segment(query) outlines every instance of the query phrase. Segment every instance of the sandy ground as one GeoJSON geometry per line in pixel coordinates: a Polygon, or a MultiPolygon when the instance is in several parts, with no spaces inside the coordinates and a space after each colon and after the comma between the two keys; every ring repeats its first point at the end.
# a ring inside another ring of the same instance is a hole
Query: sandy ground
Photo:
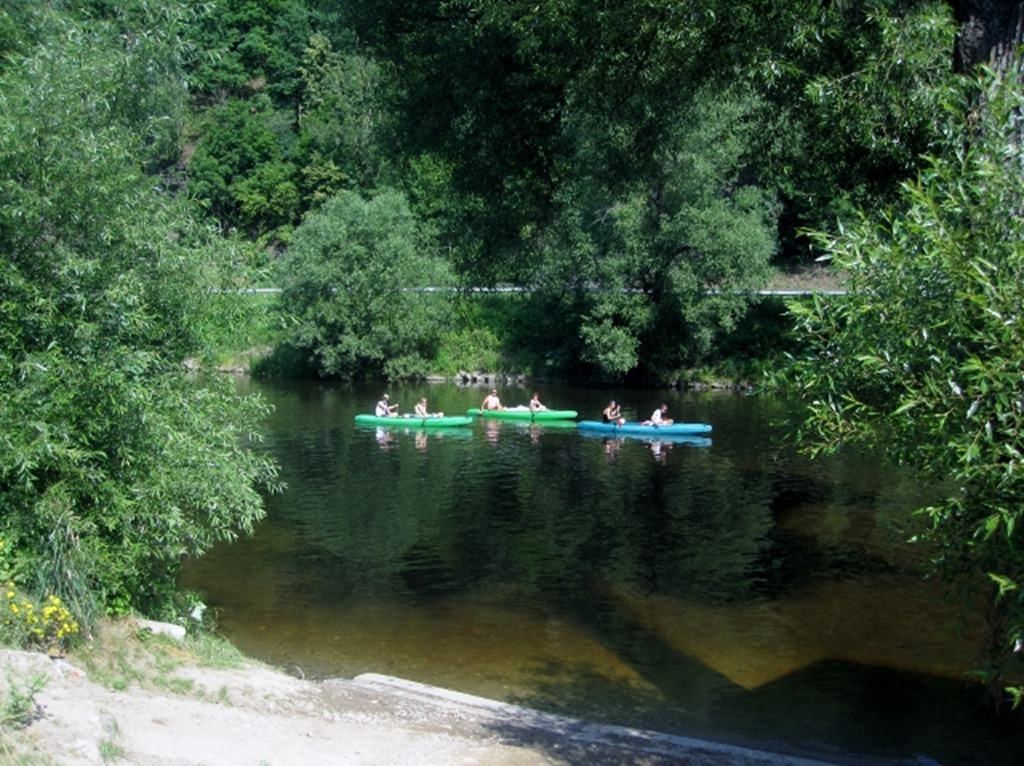
{"type": "Polygon", "coordinates": [[[823,763],[649,732],[594,725],[385,676],[370,675],[320,682],[301,680],[256,663],[229,670],[184,665],[171,671],[172,682],[153,689],[133,684],[115,691],[91,679],[84,670],[67,660],[53,660],[43,654],[0,650],[0,693],[7,699],[11,689],[27,689],[31,679],[45,679],[45,686],[33,695],[34,717],[26,727],[0,731],[0,763],[77,765],[112,763],[163,766],[247,764],[254,766],[305,766],[315,764],[353,764],[399,766],[454,766],[473,764],[493,766],[535,766],[559,764],[578,766],[663,766],[670,763],[709,766],[819,766],[823,763]]]}

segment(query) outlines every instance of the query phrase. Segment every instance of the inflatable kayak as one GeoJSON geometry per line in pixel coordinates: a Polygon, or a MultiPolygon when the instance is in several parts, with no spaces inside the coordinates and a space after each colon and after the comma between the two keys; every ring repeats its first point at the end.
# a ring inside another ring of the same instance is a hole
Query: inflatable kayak
{"type": "Polygon", "coordinates": [[[432,416],[424,418],[413,415],[405,416],[384,417],[368,414],[359,414],[355,416],[356,425],[389,426],[412,428],[431,428],[461,426],[471,425],[473,418],[466,416],[432,416]]]}
{"type": "Polygon", "coordinates": [[[579,429],[591,433],[597,433],[611,435],[628,435],[645,436],[653,438],[674,435],[698,435],[712,432],[712,426],[707,424],[674,422],[670,425],[656,425],[635,421],[627,422],[621,425],[614,423],[607,423],[600,421],[584,420],[577,424],[579,429]]]}
{"type": "Polygon", "coordinates": [[[481,416],[491,418],[511,420],[540,421],[546,421],[567,420],[577,418],[578,412],[574,410],[561,410],[549,409],[532,412],[526,407],[513,407],[500,410],[482,410],[478,408],[469,408],[466,415],[474,417],[481,416]]]}

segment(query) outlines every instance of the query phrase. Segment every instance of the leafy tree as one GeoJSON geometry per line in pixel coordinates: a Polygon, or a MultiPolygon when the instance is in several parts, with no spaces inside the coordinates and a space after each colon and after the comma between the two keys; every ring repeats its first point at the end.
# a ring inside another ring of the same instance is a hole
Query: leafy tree
{"type": "Polygon", "coordinates": [[[270,230],[288,226],[297,220],[300,204],[297,166],[288,161],[289,147],[294,141],[289,118],[273,107],[269,99],[264,96],[247,100],[233,99],[206,112],[203,120],[204,130],[189,163],[189,192],[208,206],[208,210],[227,228],[239,228],[255,237],[270,230]]]}
{"type": "Polygon", "coordinates": [[[993,687],[1021,673],[1020,658],[1013,648],[1024,639],[1024,561],[1021,533],[1024,510],[1024,411],[1021,399],[1024,352],[1021,313],[1024,299],[1024,157],[1017,137],[1024,98],[1017,73],[966,83],[960,98],[953,100],[944,154],[931,157],[916,181],[903,185],[903,205],[877,220],[865,217],[821,242],[850,277],[846,299],[823,299],[806,308],[797,307],[797,317],[813,352],[796,367],[809,415],[799,434],[807,447],[831,451],[856,442],[883,450],[927,479],[951,482],[953,490],[943,501],[921,511],[929,523],[925,539],[937,548],[936,567],[971,605],[980,593],[988,596],[991,662],[981,672],[993,687]],[[964,116],[974,88],[985,94],[986,109],[964,116]]]}
{"type": "Polygon", "coordinates": [[[249,529],[264,512],[257,486],[274,484],[275,467],[245,445],[266,408],[258,401],[235,397],[227,382],[189,380],[182,362],[205,351],[205,340],[217,321],[210,309],[215,289],[230,287],[227,254],[175,199],[158,192],[141,171],[135,120],[119,111],[117,89],[127,73],[146,67],[133,57],[154,52],[100,22],[83,28],[49,12],[46,21],[56,34],[24,56],[9,59],[0,74],[0,496],[0,536],[14,548],[29,581],[19,584],[59,595],[88,618],[97,609],[119,612],[136,609],[159,615],[173,604],[178,561],[249,529]]]}
{"type": "Polygon", "coordinates": [[[189,28],[189,39],[200,49],[192,68],[196,82],[195,148],[188,161],[189,189],[206,204],[225,230],[238,229],[254,240],[287,239],[291,228],[304,213],[345,188],[369,189],[382,182],[386,154],[379,141],[389,116],[381,94],[383,76],[376,62],[358,54],[351,34],[338,27],[331,15],[319,12],[299,0],[218,0],[203,20],[189,28]],[[321,19],[333,36],[319,30],[321,19]]]}
{"type": "Polygon", "coordinates": [[[0,7],[0,70],[10,61],[19,57],[38,43],[39,39],[45,36],[51,15],[46,8],[33,3],[9,3],[0,7]]]}
{"type": "Polygon", "coordinates": [[[182,70],[196,53],[181,40],[183,33],[198,21],[198,14],[192,4],[169,3],[164,0],[133,0],[115,3],[104,0],[76,0],[66,5],[86,30],[96,23],[119,35],[133,55],[125,58],[120,68],[109,73],[117,81],[101,86],[111,99],[111,110],[116,119],[134,132],[138,151],[149,174],[170,173],[180,158],[180,137],[188,116],[188,93],[182,86],[182,70]]]}
{"type": "Polygon", "coordinates": [[[193,81],[193,95],[203,103],[214,104],[230,98],[246,98],[257,93],[266,93],[277,108],[296,109],[301,95],[300,67],[304,49],[312,31],[310,13],[305,0],[214,0],[204,5],[202,18],[188,28],[188,40],[202,54],[194,59],[190,68],[193,81]]]}
{"type": "Polygon", "coordinates": [[[784,206],[780,226],[788,258],[805,258],[812,243],[800,233],[802,229],[831,227],[837,218],[859,208],[883,207],[897,198],[899,183],[915,173],[920,161],[938,135],[937,117],[942,109],[936,98],[943,83],[951,78],[949,62],[955,31],[952,15],[944,1],[871,0],[867,2],[792,2],[775,4],[765,28],[749,27],[756,43],[746,56],[750,72],[763,101],[763,110],[756,116],[763,126],[752,142],[752,160],[766,181],[778,188],[784,206]]]}
{"type": "Polygon", "coordinates": [[[701,92],[754,84],[761,98],[760,109],[745,116],[762,124],[747,135],[746,162],[759,181],[781,191],[781,217],[791,248],[799,227],[832,222],[836,213],[861,203],[884,202],[912,170],[934,136],[933,84],[948,76],[954,28],[948,7],[937,0],[875,0],[865,3],[800,0],[747,2],[640,0],[610,4],[601,0],[549,0],[515,4],[500,0],[436,0],[363,2],[352,0],[349,17],[377,56],[394,62],[403,79],[396,88],[402,120],[398,136],[403,154],[434,153],[458,169],[452,178],[464,206],[463,229],[473,229],[480,246],[455,252],[460,270],[479,282],[523,281],[544,264],[528,240],[543,233],[579,175],[607,183],[655,183],[661,147],[670,140],[677,118],[701,92]],[[604,146],[598,166],[580,165],[574,133],[583,118],[604,146]]]}
{"type": "Polygon", "coordinates": [[[349,379],[364,376],[407,378],[426,374],[452,300],[445,289],[454,282],[446,262],[436,255],[431,238],[412,214],[403,194],[390,190],[379,190],[367,199],[350,191],[333,198],[298,227],[282,267],[282,308],[295,324],[289,344],[311,356],[320,375],[349,379]]]}
{"type": "Polygon", "coordinates": [[[307,173],[296,156],[296,143],[303,96],[303,57],[313,29],[312,13],[304,0],[217,0],[202,6],[201,16],[184,30],[185,38],[197,53],[188,61],[193,98],[195,147],[188,155],[188,189],[208,206],[208,212],[219,220],[224,231],[239,230],[254,241],[284,240],[306,207],[303,195],[303,175],[317,176],[318,168],[307,173]]]}
{"type": "Polygon", "coordinates": [[[329,38],[318,33],[311,37],[304,56],[302,72],[305,91],[303,99],[298,151],[306,182],[306,194],[311,202],[319,203],[343,189],[371,189],[381,182],[384,170],[386,153],[381,143],[389,119],[387,106],[381,92],[383,87],[381,67],[373,60],[357,54],[345,54],[335,50],[329,38]]]}
{"type": "Polygon", "coordinates": [[[522,231],[545,221],[555,186],[555,162],[559,152],[558,130],[565,81],[544,74],[522,48],[514,17],[527,7],[522,5],[434,0],[364,2],[355,0],[349,4],[349,16],[361,40],[402,79],[394,87],[398,123],[393,150],[401,163],[408,158],[434,157],[455,169],[450,178],[457,201],[457,227],[463,234],[450,240],[457,269],[475,284],[520,280],[532,265],[522,245],[522,231]]]}
{"type": "Polygon", "coordinates": [[[659,164],[645,177],[624,182],[603,175],[607,157],[618,150],[605,132],[591,128],[589,115],[576,126],[579,167],[595,168],[596,178],[588,178],[571,187],[574,194],[562,200],[560,221],[551,238],[539,237],[548,248],[538,282],[546,294],[578,319],[568,334],[579,343],[573,353],[602,378],[617,379],[627,375],[656,379],[672,377],[710,352],[719,335],[731,331],[747,310],[750,292],[761,284],[775,247],[772,199],[743,175],[748,126],[744,121],[754,103],[742,94],[699,95],[693,104],[681,111],[655,158],[659,164]]]}

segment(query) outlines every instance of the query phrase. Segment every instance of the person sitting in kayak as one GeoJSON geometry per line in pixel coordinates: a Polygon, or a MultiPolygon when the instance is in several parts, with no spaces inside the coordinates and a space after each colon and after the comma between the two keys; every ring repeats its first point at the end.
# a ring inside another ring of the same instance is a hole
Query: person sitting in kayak
{"type": "Polygon", "coordinates": [[[604,423],[613,423],[617,425],[622,425],[625,423],[625,419],[621,415],[621,409],[616,400],[611,400],[602,413],[602,418],[604,423]]]}
{"type": "Polygon", "coordinates": [[[429,413],[427,407],[427,397],[422,397],[413,409],[416,416],[421,418],[436,417],[442,417],[444,413],[429,413]]]}
{"type": "Polygon", "coordinates": [[[549,409],[545,405],[541,403],[538,392],[534,392],[528,406],[531,413],[535,413],[549,409]]]}
{"type": "Polygon", "coordinates": [[[389,396],[386,392],[377,403],[375,409],[375,415],[378,417],[397,417],[398,405],[391,405],[389,401],[389,396]]]}
{"type": "Polygon", "coordinates": [[[496,389],[491,389],[490,393],[482,401],[480,408],[483,411],[489,411],[505,409],[501,402],[496,389]]]}
{"type": "Polygon", "coordinates": [[[663,404],[653,412],[649,421],[648,424],[656,426],[668,425],[672,425],[673,421],[671,418],[666,417],[668,410],[667,404],[663,404]]]}

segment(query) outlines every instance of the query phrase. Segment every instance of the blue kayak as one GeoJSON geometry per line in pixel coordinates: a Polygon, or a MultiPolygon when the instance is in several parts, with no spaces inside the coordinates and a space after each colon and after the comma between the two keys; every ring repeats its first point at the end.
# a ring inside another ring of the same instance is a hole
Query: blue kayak
{"type": "Polygon", "coordinates": [[[585,420],[577,422],[578,428],[589,433],[598,433],[612,436],[619,435],[628,435],[645,436],[653,438],[676,435],[696,435],[709,433],[713,430],[711,425],[699,423],[687,423],[675,422],[670,425],[656,425],[635,421],[627,422],[622,425],[600,421],[585,420]]]}

